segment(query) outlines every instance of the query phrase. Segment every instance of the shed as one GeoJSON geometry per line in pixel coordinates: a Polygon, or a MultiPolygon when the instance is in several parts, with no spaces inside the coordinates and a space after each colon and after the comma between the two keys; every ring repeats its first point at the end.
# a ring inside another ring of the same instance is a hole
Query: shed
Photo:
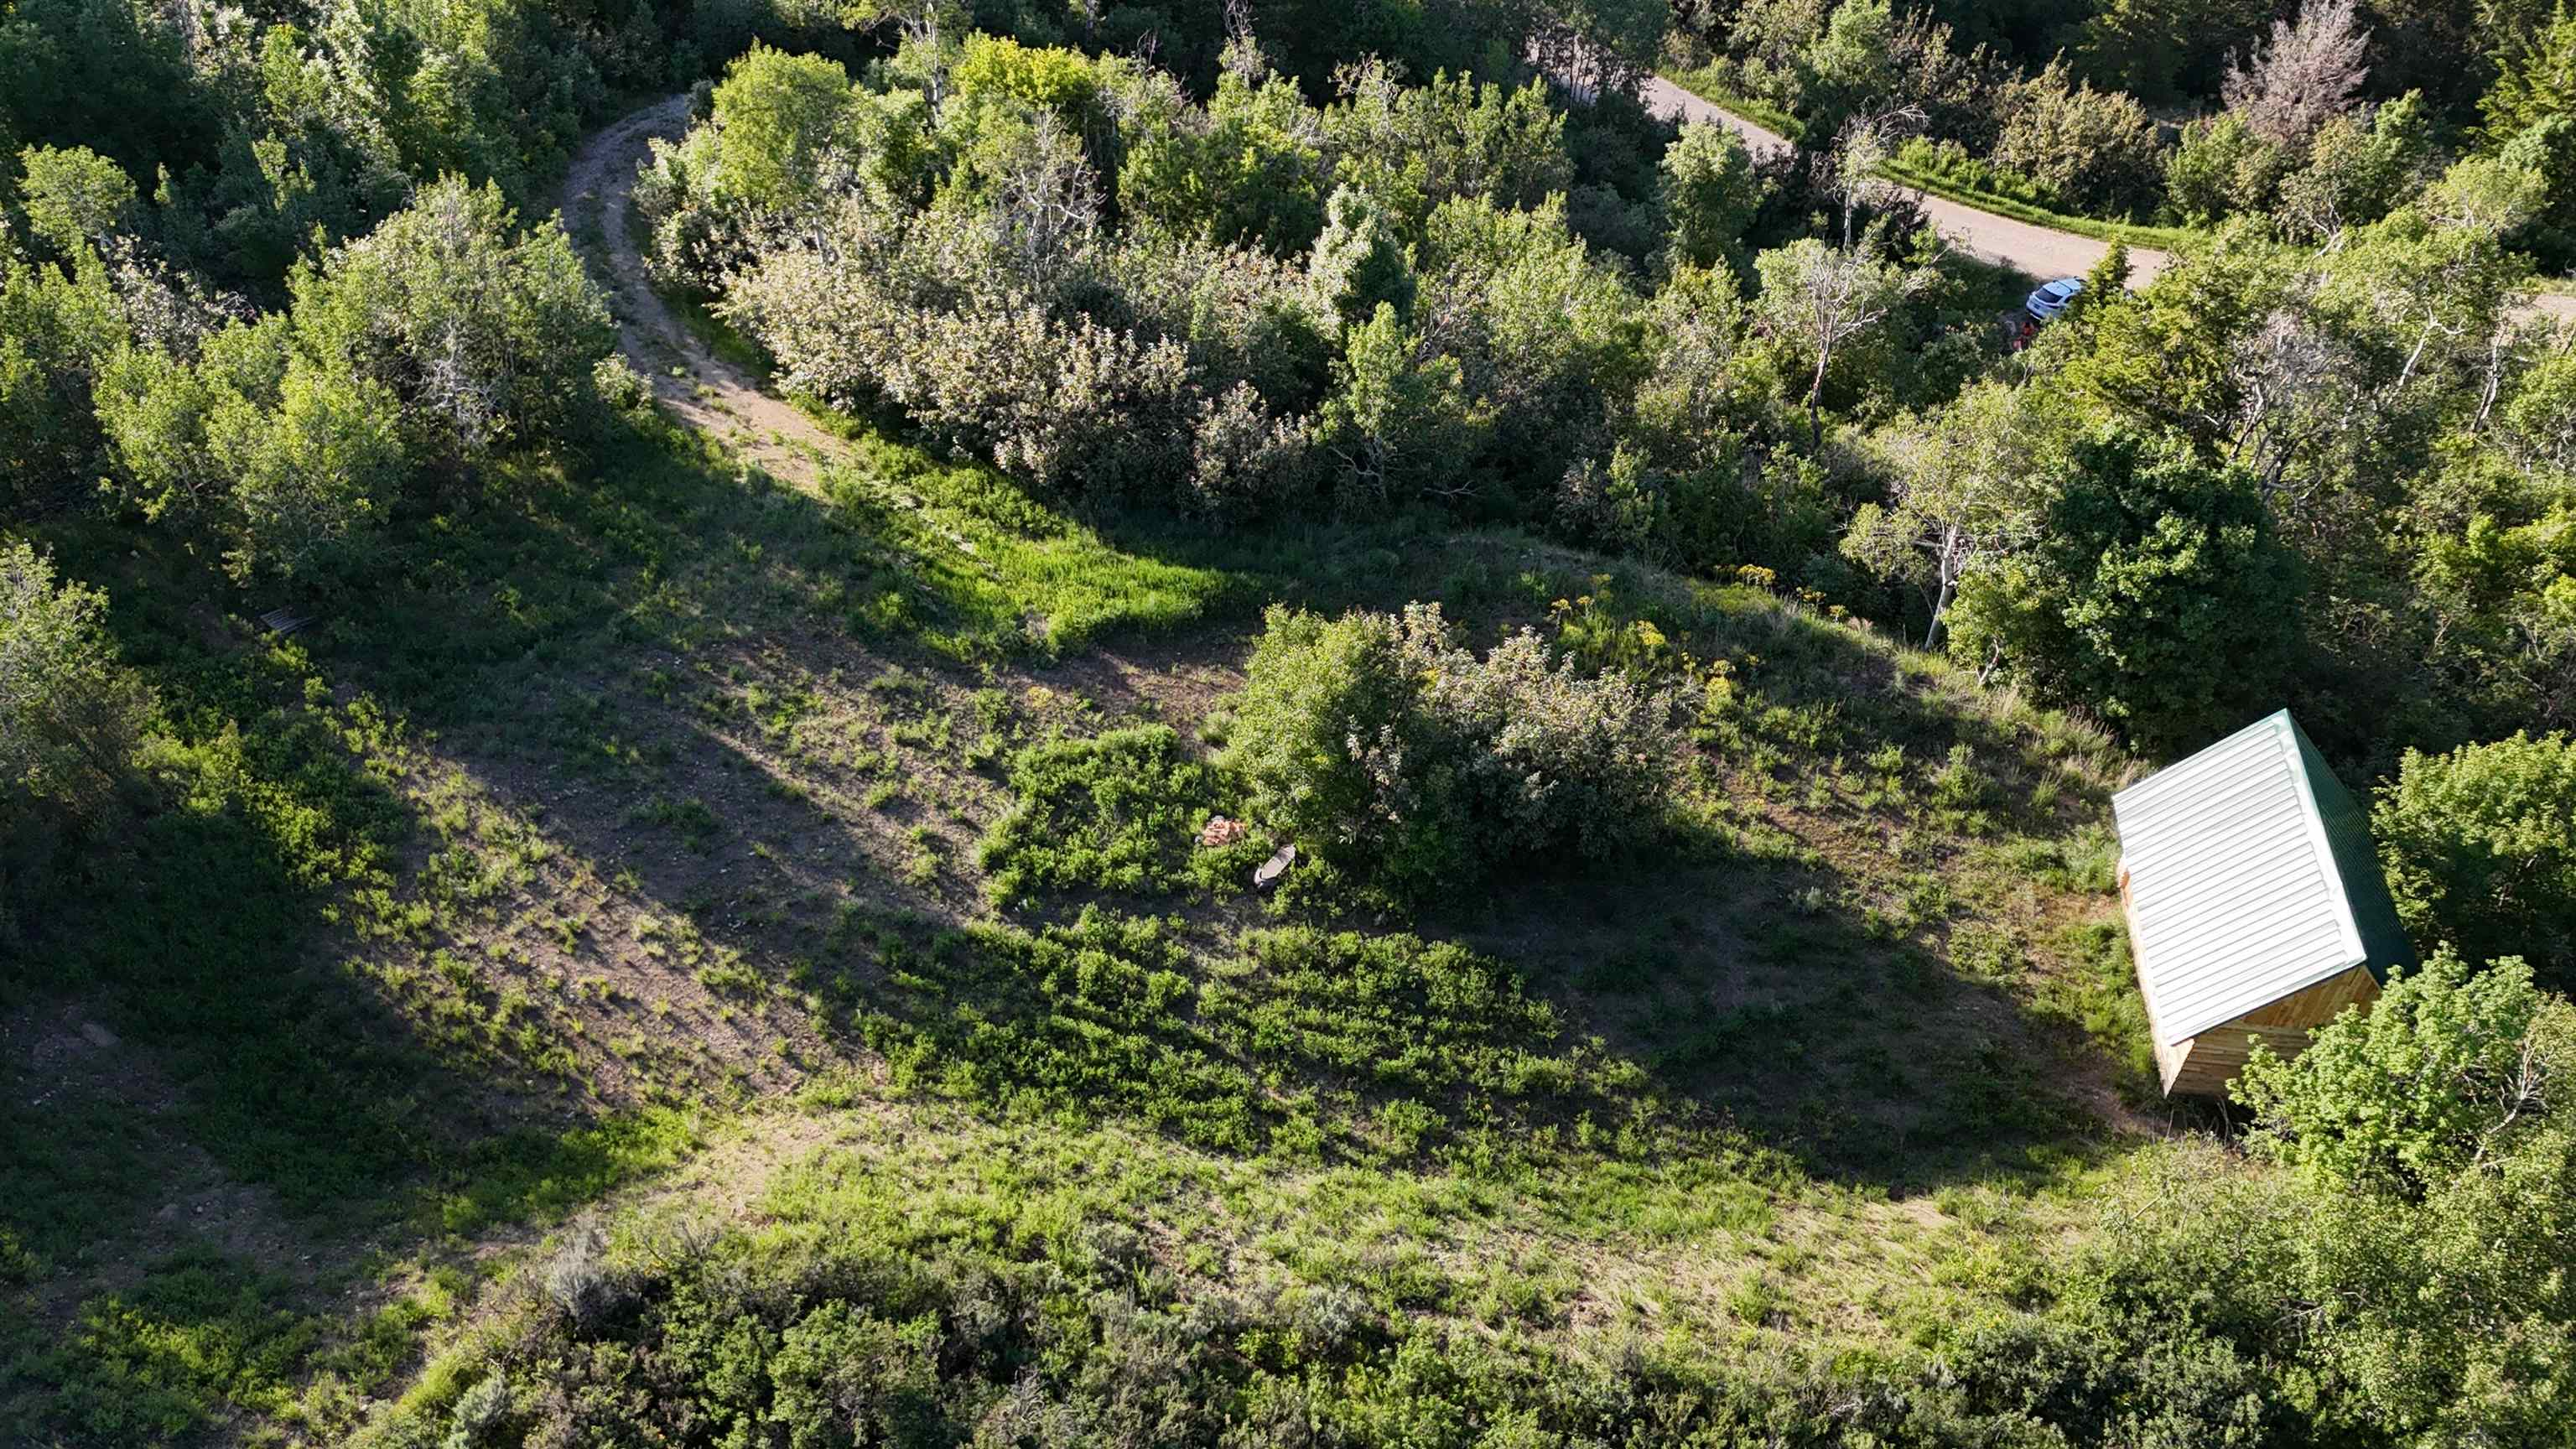
{"type": "Polygon", "coordinates": [[[2374,1002],[2389,968],[2415,961],[2397,918],[2359,806],[2285,709],[2114,795],[2113,809],[2122,852],[2119,881],[2135,963],[2166,1094],[2223,1095],[2259,1038],[2284,1057],[2305,1048],[2309,1032],[2347,1007],[2374,1002]]]}

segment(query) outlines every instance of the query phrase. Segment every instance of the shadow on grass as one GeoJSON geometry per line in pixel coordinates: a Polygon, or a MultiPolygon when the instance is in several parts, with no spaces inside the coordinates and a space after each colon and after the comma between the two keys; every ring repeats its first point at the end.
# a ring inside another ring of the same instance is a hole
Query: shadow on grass
{"type": "MultiPolygon", "coordinates": [[[[433,1164],[443,1144],[446,1106],[479,1096],[420,1047],[401,1018],[340,964],[353,943],[344,902],[353,893],[381,890],[412,833],[409,808],[351,755],[334,720],[308,705],[302,669],[284,656],[232,637],[210,647],[180,585],[120,589],[115,597],[127,654],[158,692],[171,727],[136,818],[107,837],[62,849],[15,983],[34,996],[76,995],[163,1076],[183,1135],[237,1181],[270,1186],[292,1211],[329,1214],[384,1199],[433,1164]]],[[[104,1238],[161,1204],[132,1198],[130,1182],[75,1196],[81,1235],[104,1238]]],[[[10,1192],[11,1204],[61,1213],[61,1197],[10,1192]]],[[[11,1134],[47,1132],[42,1116],[16,1112],[6,1123],[11,1134]]],[[[39,1154],[0,1150],[0,1161],[64,1160],[60,1143],[39,1154]]]]}
{"type": "Polygon", "coordinates": [[[1741,858],[1546,883],[1444,924],[1466,942],[1515,963],[1576,1034],[1597,1035],[1665,1090],[1716,1112],[1815,1177],[1902,1194],[2047,1167],[2104,1144],[2108,1128],[2065,1082],[2086,1074],[2084,1041],[2064,1023],[2036,1018],[2009,990],[1965,976],[1934,947],[1868,930],[1859,914],[1840,904],[1851,884],[1831,869],[1741,858]]]}
{"type": "MultiPolygon", "coordinates": [[[[1906,1190],[2082,1149],[2105,1129],[2065,1078],[2092,1074],[2076,1032],[1983,964],[1961,965],[1953,911],[1894,899],[1931,889],[1990,844],[2045,850],[2098,813],[2106,747],[2064,721],[1980,705],[1948,674],[1751,589],[1702,587],[1509,534],[1455,534],[1406,520],[1363,528],[1323,523],[1231,535],[1152,519],[1083,524],[981,470],[882,444],[814,497],[642,444],[613,488],[565,484],[475,534],[474,576],[512,581],[508,603],[456,594],[434,626],[380,619],[397,699],[497,763],[486,775],[576,854],[630,871],[638,897],[684,914],[744,975],[743,1000],[790,999],[834,1053],[872,1047],[912,1086],[1040,1111],[1135,1113],[1210,1145],[1253,1151],[1288,1139],[1368,1157],[1410,1137],[1378,1120],[1396,1100],[1424,1101],[1456,1127],[1491,1085],[1462,1076],[1425,1099],[1387,1087],[1355,1046],[1264,1036],[1223,1011],[1267,1009],[1279,973],[1247,962],[1236,933],[1262,920],[1249,904],[1201,909],[1169,897],[1105,903],[1117,917],[1182,910],[1172,931],[963,925],[978,909],[952,871],[909,883],[890,868],[884,831],[813,795],[849,787],[829,761],[785,767],[750,750],[751,722],[659,684],[662,663],[726,670],[784,649],[809,674],[855,680],[892,668],[959,690],[1089,649],[1240,637],[1271,599],[1327,610],[1438,597],[1477,635],[1546,619],[1551,598],[1587,592],[1609,633],[1648,621],[1698,661],[1730,660],[1739,703],[1703,724],[1708,746],[1738,784],[1758,775],[1787,800],[1822,781],[1826,814],[1856,843],[1914,834],[1932,843],[1884,872],[1779,845],[1778,833],[1708,831],[1607,878],[1549,876],[1490,904],[1431,912],[1425,933],[1455,936],[1519,970],[1560,1015],[1570,1044],[1597,1035],[1659,1088],[1732,1120],[1824,1176],[1906,1190]],[[643,768],[605,762],[638,740],[661,741],[643,768]],[[603,788],[567,795],[556,770],[584,771],[603,788]]],[[[1506,1119],[1537,1127],[1617,1106],[1585,1086],[1506,1105],[1506,1119]]],[[[1398,989],[1363,1011],[1390,1040],[1437,1030],[1421,999],[1398,989]]],[[[942,745],[903,758],[901,782],[935,796],[929,774],[973,771],[942,745]]],[[[1299,983],[1307,1030],[1355,1025],[1314,982],[1299,983]]],[[[973,819],[976,800],[942,796],[905,807],[897,820],[973,819]]],[[[1140,702],[1111,685],[1098,701],[1112,717],[1140,702]]]]}
{"type": "MultiPolygon", "coordinates": [[[[510,1091],[447,1052],[346,959],[361,921],[422,900],[421,806],[372,774],[345,698],[380,700],[571,857],[617,874],[639,908],[692,921],[711,953],[697,979],[805,1020],[767,1070],[784,1083],[876,1050],[916,1087],[1043,1113],[1126,1113],[1237,1151],[1291,1146],[1388,1162],[1621,1112],[1634,1073],[1842,1179],[1910,1187],[2089,1138],[2093,1128],[2052,1086],[2052,1034],[2008,992],[1965,980],[1932,946],[1873,932],[1857,902],[1881,887],[1824,862],[1783,865],[1711,843],[1617,879],[1555,878],[1486,907],[1434,911],[1429,922],[1508,965],[1505,973],[1373,926],[1247,948],[1248,904],[1144,935],[960,926],[976,909],[952,868],[925,885],[890,868],[885,831],[745,747],[759,726],[740,701],[678,687],[790,651],[798,668],[851,681],[904,670],[957,692],[1082,649],[1248,633],[1271,599],[1327,610],[1438,597],[1480,631],[1531,619],[1600,564],[1518,536],[1452,534],[1427,521],[1290,523],[1241,535],[1142,520],[1094,526],[1032,501],[984,471],[877,448],[816,497],[737,470],[657,421],[626,424],[571,469],[524,465],[398,524],[382,578],[328,599],[301,655],[251,642],[180,575],[122,581],[103,536],[85,573],[114,585],[129,653],[160,687],[201,781],[76,872],[31,986],[103,995],[115,1026],[174,1064],[188,1139],[298,1213],[374,1219],[433,1200],[448,1229],[568,1209],[675,1152],[686,1127],[510,1091]]],[[[1990,815],[2029,833],[2064,827],[2072,808],[2042,800],[2023,733],[1930,702],[1877,645],[1738,592],[1639,581],[1636,610],[1707,658],[1739,657],[1752,704],[1718,747],[1741,767],[1788,780],[1869,748],[1901,745],[1918,784],[1926,754],[1959,742],[1990,767],[1990,815]]],[[[972,827],[978,800],[964,793],[906,807],[918,829],[972,827]]],[[[969,778],[976,766],[929,742],[891,768],[969,778]]],[[[95,1214],[132,1224],[150,1205],[107,1174],[95,1214]]]]}

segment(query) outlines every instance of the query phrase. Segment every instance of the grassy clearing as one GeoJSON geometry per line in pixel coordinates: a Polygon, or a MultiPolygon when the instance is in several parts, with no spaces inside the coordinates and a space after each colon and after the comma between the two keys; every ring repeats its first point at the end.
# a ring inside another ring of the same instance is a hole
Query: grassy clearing
{"type": "MultiPolygon", "coordinates": [[[[115,622],[169,710],[159,806],[119,846],[5,1003],[56,1094],[11,1092],[0,1176],[17,1286],[0,1415],[39,1434],[152,1442],[201,1433],[333,1441],[456,1327],[530,1233],[643,1179],[683,1183],[742,1129],[840,1136],[912,1113],[933,1124],[884,1169],[865,1143],[816,1158],[810,1181],[859,1174],[860,1206],[778,1197],[764,1209],[815,1233],[856,1231],[984,1155],[1109,1184],[1191,1184],[1147,1206],[1045,1194],[1043,1211],[1199,1224],[1155,1260],[1195,1293],[1257,1259],[1289,1298],[1323,1293],[1588,1354],[1609,1322],[1685,1322],[1809,1345],[1901,1340],[1926,1289],[1974,1296],[1988,1240],[1952,1220],[2078,1222],[2066,1184],[2122,1169],[2118,1091],[2143,1051],[2109,900],[2101,799],[2125,765],[2096,735],[1980,691],[1945,665],[1753,586],[1711,587],[1506,534],[1403,519],[1222,535],[1176,522],[1089,522],[866,429],[809,493],[647,422],[569,462],[501,471],[398,524],[394,575],[284,643],[245,622],[270,601],[207,593],[195,563],[71,528],[53,540],[67,564],[136,603],[115,622]],[[1408,921],[1383,920],[1301,886],[1261,899],[1240,884],[1267,839],[1204,849],[1195,834],[1234,800],[1208,749],[1263,604],[1389,607],[1435,597],[1476,643],[1528,625],[1578,660],[1646,669],[1689,698],[1700,750],[1671,827],[1647,852],[1587,875],[1541,870],[1408,921]]],[[[1033,1212],[1010,1183],[976,1182],[978,1214],[1033,1212]]]]}

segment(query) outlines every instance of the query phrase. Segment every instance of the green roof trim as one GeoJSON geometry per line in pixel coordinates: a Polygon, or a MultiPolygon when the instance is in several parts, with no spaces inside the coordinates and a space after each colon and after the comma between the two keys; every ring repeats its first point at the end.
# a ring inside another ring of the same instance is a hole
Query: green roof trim
{"type": "Polygon", "coordinates": [[[2399,921],[2369,829],[2367,814],[2355,796],[2346,788],[2302,729],[2285,709],[2277,716],[2289,729],[2297,745],[2320,820],[2335,860],[2350,914],[2374,976],[2384,982],[2391,968],[2417,966],[2418,958],[2399,921]]]}

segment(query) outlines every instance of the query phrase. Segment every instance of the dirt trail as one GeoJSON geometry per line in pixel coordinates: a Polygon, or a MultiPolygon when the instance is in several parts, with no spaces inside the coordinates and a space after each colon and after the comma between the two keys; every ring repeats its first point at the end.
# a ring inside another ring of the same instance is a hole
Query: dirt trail
{"type": "MultiPolygon", "coordinates": [[[[1951,244],[1981,260],[2006,265],[2041,280],[2087,274],[2108,251],[2107,242],[2029,223],[1907,188],[1899,188],[1916,201],[1939,233],[1951,244]]],[[[1756,155],[1790,148],[1790,141],[1661,77],[1647,77],[1640,94],[1650,113],[1668,119],[1720,124],[1737,132],[1756,155]]],[[[2521,309],[2527,315],[2576,319],[2576,295],[2543,291],[2521,309]]],[[[2154,248],[2131,248],[2131,286],[2143,286],[2168,266],[2170,255],[2154,248]]]]}
{"type": "Polygon", "coordinates": [[[593,259],[620,322],[622,352],[679,420],[726,444],[736,455],[786,482],[810,486],[817,471],[813,454],[835,450],[838,441],[789,403],[762,390],[755,380],[717,356],[646,280],[644,260],[628,224],[632,193],[651,139],[676,139],[689,125],[689,98],[684,93],[654,104],[594,133],[574,160],[565,183],[562,211],[593,259]]]}

